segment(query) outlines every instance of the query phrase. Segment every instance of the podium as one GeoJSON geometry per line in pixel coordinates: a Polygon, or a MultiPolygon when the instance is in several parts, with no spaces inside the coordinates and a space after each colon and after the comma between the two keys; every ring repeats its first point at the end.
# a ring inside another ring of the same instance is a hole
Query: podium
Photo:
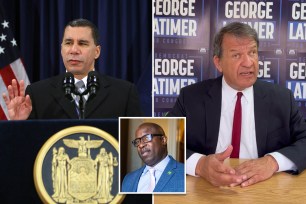
{"type": "MultiPolygon", "coordinates": [[[[17,121],[0,121],[0,179],[1,183],[0,188],[0,199],[1,203],[42,203],[37,192],[36,192],[33,175],[33,170],[36,157],[44,143],[54,134],[66,128],[83,125],[95,127],[105,131],[113,136],[118,140],[118,119],[100,119],[98,120],[39,120],[17,121]]],[[[127,195],[122,203],[128,203],[140,201],[147,203],[152,203],[152,195],[127,195]]]]}

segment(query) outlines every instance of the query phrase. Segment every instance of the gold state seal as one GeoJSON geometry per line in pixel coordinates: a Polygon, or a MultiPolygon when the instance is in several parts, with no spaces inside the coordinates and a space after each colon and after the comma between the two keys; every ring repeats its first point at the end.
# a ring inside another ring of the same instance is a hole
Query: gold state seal
{"type": "Polygon", "coordinates": [[[36,159],[34,167],[34,178],[37,191],[42,200],[47,203],[87,204],[110,203],[118,203],[123,199],[123,195],[118,194],[118,149],[119,145],[114,137],[102,130],[88,126],[75,126],[61,131],[52,136],[42,147],[36,159]]]}

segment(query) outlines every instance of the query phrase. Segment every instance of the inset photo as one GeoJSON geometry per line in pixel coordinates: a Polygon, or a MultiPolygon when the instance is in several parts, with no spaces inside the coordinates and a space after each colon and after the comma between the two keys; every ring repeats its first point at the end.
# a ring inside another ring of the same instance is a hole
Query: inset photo
{"type": "Polygon", "coordinates": [[[185,152],[186,154],[185,128],[186,124],[185,117],[178,117],[174,118],[166,117],[119,117],[119,144],[120,148],[119,157],[119,167],[120,171],[119,176],[119,192],[125,194],[135,193],[144,194],[152,193],[153,194],[186,194],[186,179],[185,152]]]}

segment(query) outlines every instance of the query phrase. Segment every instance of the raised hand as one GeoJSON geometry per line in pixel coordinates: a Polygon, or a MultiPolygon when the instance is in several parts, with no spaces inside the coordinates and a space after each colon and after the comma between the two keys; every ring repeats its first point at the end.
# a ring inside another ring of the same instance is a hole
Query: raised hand
{"type": "Polygon", "coordinates": [[[3,94],[3,98],[6,104],[8,111],[10,121],[11,120],[24,120],[28,118],[32,110],[32,103],[30,98],[29,95],[25,96],[25,85],[23,80],[22,79],[19,83],[20,87],[20,91],[18,91],[17,81],[14,78],[12,81],[12,85],[8,85],[8,97],[4,92],[3,94]]]}

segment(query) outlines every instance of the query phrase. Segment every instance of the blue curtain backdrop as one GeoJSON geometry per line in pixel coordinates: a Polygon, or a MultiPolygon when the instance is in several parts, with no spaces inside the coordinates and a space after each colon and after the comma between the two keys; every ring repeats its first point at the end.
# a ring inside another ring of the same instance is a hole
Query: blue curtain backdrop
{"type": "Polygon", "coordinates": [[[152,2],[145,0],[0,0],[2,6],[14,33],[31,83],[65,72],[65,68],[62,61],[60,51],[60,46],[65,25],[73,19],[80,18],[85,18],[96,24],[99,29],[100,34],[101,54],[96,64],[96,70],[111,76],[131,81],[137,85],[141,100],[142,108],[146,116],[151,116],[152,112],[152,101],[151,97],[152,87],[152,2]]]}

